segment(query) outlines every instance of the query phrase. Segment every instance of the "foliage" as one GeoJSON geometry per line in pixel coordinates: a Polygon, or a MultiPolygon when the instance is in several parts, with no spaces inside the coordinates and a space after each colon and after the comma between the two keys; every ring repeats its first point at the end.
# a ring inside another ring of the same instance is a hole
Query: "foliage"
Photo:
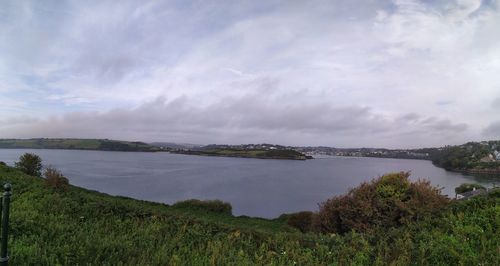
{"type": "Polygon", "coordinates": [[[45,182],[47,186],[52,188],[58,191],[65,191],[68,189],[69,183],[68,179],[58,170],[52,167],[47,167],[44,172],[45,182]]]}
{"type": "Polygon", "coordinates": [[[431,186],[429,181],[418,181],[412,184],[409,179],[409,172],[401,172],[384,175],[370,182],[365,182],[355,188],[350,190],[346,195],[336,196],[320,204],[320,209],[317,215],[314,219],[314,225],[315,229],[321,232],[346,233],[352,230],[363,232],[368,232],[372,231],[377,227],[384,227],[386,228],[400,226],[429,216],[437,212],[448,203],[447,197],[440,194],[440,190],[431,186]]]}
{"type": "Polygon", "coordinates": [[[105,140],[99,140],[100,144],[99,142],[98,150],[113,151],[148,151],[155,150],[156,148],[142,142],[127,142],[123,141],[105,140]]]}
{"type": "Polygon", "coordinates": [[[178,202],[173,205],[174,208],[178,208],[182,209],[183,208],[194,209],[212,212],[231,215],[232,213],[232,207],[230,203],[219,201],[221,200],[211,200],[203,201],[195,199],[189,199],[191,200],[182,201],[178,202]]]}
{"type": "Polygon", "coordinates": [[[295,228],[296,228],[302,232],[307,232],[311,230],[312,228],[312,224],[313,212],[307,211],[297,212],[299,213],[285,214],[283,215],[279,218],[284,218],[287,220],[287,224],[295,228]]]}
{"type": "Polygon", "coordinates": [[[0,166],[6,166],[6,163],[2,161],[0,161],[0,166]]]}
{"type": "Polygon", "coordinates": [[[499,259],[500,196],[481,196],[467,201],[453,202],[447,207],[430,218],[411,222],[405,226],[377,229],[368,234],[348,232],[343,235],[329,234],[301,233],[287,226],[285,221],[240,217],[188,208],[175,208],[166,205],[112,196],[72,186],[64,193],[58,193],[45,185],[42,179],[26,175],[10,167],[0,166],[0,183],[9,182],[13,185],[11,212],[11,228],[9,257],[12,265],[498,265],[499,259]]]}
{"type": "Polygon", "coordinates": [[[485,187],[479,184],[471,183],[464,183],[459,186],[455,188],[455,193],[458,194],[459,194],[474,190],[475,189],[485,189],[485,187]]]}
{"type": "Polygon", "coordinates": [[[489,155],[493,155],[494,151],[498,151],[500,148],[500,141],[485,141],[483,142],[469,142],[465,144],[457,146],[448,146],[441,148],[426,149],[426,152],[430,154],[431,159],[435,165],[442,167],[449,170],[459,170],[482,169],[491,169],[500,171],[500,161],[496,161],[486,162],[481,160],[489,155]]]}
{"type": "Polygon", "coordinates": [[[15,165],[18,169],[29,175],[36,176],[41,176],[42,163],[42,159],[37,155],[32,153],[26,153],[19,157],[19,162],[16,162],[15,165]]]}

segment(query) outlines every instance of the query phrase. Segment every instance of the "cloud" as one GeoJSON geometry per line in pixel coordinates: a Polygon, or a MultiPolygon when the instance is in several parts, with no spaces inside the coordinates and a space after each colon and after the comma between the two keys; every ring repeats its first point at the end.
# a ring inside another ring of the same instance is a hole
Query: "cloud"
{"type": "Polygon", "coordinates": [[[23,118],[3,125],[0,137],[97,137],[154,141],[169,139],[174,141],[185,142],[212,143],[216,141],[222,143],[240,143],[242,139],[250,143],[270,141],[288,145],[335,144],[337,139],[343,139],[346,146],[353,146],[382,144],[388,145],[387,140],[398,134],[425,134],[456,135],[467,128],[462,124],[453,124],[450,120],[433,118],[419,119],[417,114],[409,114],[402,117],[418,122],[410,124],[405,123],[400,119],[391,119],[366,107],[354,106],[330,106],[326,104],[290,104],[276,105],[269,101],[262,101],[250,95],[235,99],[227,99],[205,107],[191,105],[190,100],[185,97],[169,100],[162,97],[133,109],[115,109],[105,112],[81,112],[69,113],[61,117],[54,117],[44,120],[30,120],[23,118]],[[429,131],[426,133],[419,132],[422,128],[429,131]],[[298,143],[297,138],[305,140],[298,143]]]}
{"type": "Polygon", "coordinates": [[[500,121],[496,121],[494,122],[493,122],[489,125],[483,130],[483,134],[484,136],[496,139],[500,139],[500,121]]]}
{"type": "Polygon", "coordinates": [[[109,137],[200,142],[218,142],[283,141],[289,143],[314,143],[341,146],[353,146],[377,144],[390,146],[450,144],[483,137],[481,129],[497,120],[496,113],[484,111],[484,102],[490,103],[500,87],[500,37],[497,33],[500,22],[499,1],[364,1],[358,0],[327,2],[281,1],[230,1],[226,2],[166,1],[128,1],[77,1],[64,3],[31,1],[3,2],[0,7],[0,115],[5,118],[34,117],[38,122],[26,123],[24,132],[19,124],[3,125],[0,134],[12,136],[52,136],[109,137]]]}
{"type": "Polygon", "coordinates": [[[432,129],[435,133],[439,133],[448,131],[461,132],[467,129],[467,124],[463,123],[454,124],[448,119],[438,119],[434,117],[430,117],[422,122],[421,125],[428,129],[432,129]]]}
{"type": "Polygon", "coordinates": [[[491,107],[494,109],[500,109],[500,97],[499,97],[495,99],[494,99],[491,104],[491,107]]]}

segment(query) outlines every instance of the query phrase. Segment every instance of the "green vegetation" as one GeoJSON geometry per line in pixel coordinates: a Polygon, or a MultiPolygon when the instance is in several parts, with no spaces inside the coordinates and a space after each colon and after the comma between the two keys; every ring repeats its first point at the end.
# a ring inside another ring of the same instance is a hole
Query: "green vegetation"
{"type": "Polygon", "coordinates": [[[44,172],[45,182],[47,186],[52,188],[56,190],[63,191],[67,190],[69,185],[69,180],[58,170],[52,167],[47,167],[44,172]]]}
{"type": "Polygon", "coordinates": [[[301,212],[289,214],[284,214],[280,216],[280,219],[285,219],[289,225],[299,230],[304,233],[307,232],[313,231],[314,229],[312,225],[313,217],[314,217],[314,213],[309,211],[303,211],[301,212]]]}
{"type": "Polygon", "coordinates": [[[448,204],[448,198],[440,194],[440,190],[430,185],[429,181],[420,180],[413,183],[409,180],[410,172],[388,174],[380,177],[369,182],[365,182],[357,187],[350,190],[346,195],[337,196],[320,204],[320,209],[317,216],[314,220],[314,227],[321,232],[345,233],[354,230],[361,232],[370,232],[378,228],[391,228],[409,224],[412,222],[432,217],[439,212],[448,204]]]}
{"type": "Polygon", "coordinates": [[[172,207],[177,209],[198,210],[202,210],[217,213],[232,215],[232,207],[229,203],[218,200],[213,200],[203,201],[195,199],[190,199],[192,200],[188,200],[175,203],[172,207]]]}
{"type": "Polygon", "coordinates": [[[472,183],[464,183],[457,187],[455,189],[455,193],[458,194],[459,194],[471,191],[475,189],[485,189],[485,187],[481,185],[472,183]]]}
{"type": "Polygon", "coordinates": [[[212,156],[233,157],[246,158],[269,159],[282,159],[301,160],[305,160],[308,158],[303,154],[294,150],[288,149],[265,150],[261,149],[225,149],[213,149],[191,150],[183,151],[181,150],[172,152],[177,153],[192,155],[212,156]]]}
{"type": "MultiPolygon", "coordinates": [[[[439,211],[418,219],[410,219],[402,225],[373,227],[370,233],[359,231],[347,231],[341,234],[323,233],[302,233],[287,224],[294,217],[306,220],[314,214],[286,215],[274,220],[231,216],[228,204],[218,201],[204,203],[199,201],[188,201],[171,206],[108,195],[68,185],[64,191],[46,185],[44,179],[27,175],[14,168],[0,165],[0,182],[10,182],[13,186],[11,213],[10,257],[12,265],[296,265],[498,265],[500,261],[500,193],[493,193],[465,201],[454,201],[439,211]]],[[[381,196],[402,199],[405,192],[399,189],[401,183],[405,189],[407,184],[392,176],[385,178],[373,192],[381,196]]],[[[370,215],[367,208],[366,217],[370,215]]]]}
{"type": "Polygon", "coordinates": [[[42,162],[42,160],[38,155],[30,153],[25,153],[20,157],[18,162],[15,163],[16,168],[29,175],[36,176],[41,176],[42,162]]]}
{"type": "Polygon", "coordinates": [[[431,159],[435,165],[442,167],[449,170],[472,172],[479,173],[500,173],[500,161],[497,157],[498,152],[500,152],[500,141],[486,141],[482,142],[471,142],[457,146],[448,146],[443,148],[433,149],[425,149],[429,152],[431,159]]]}
{"type": "Polygon", "coordinates": [[[0,139],[0,148],[15,148],[38,149],[67,149],[90,150],[119,151],[157,151],[160,149],[158,148],[142,142],[135,142],[100,139],[51,139],[39,138],[37,139],[0,139]]]}

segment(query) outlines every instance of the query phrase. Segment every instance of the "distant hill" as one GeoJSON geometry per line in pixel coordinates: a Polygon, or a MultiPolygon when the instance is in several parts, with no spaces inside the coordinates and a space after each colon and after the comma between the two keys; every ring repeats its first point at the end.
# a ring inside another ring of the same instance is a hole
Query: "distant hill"
{"type": "Polygon", "coordinates": [[[9,149],[21,148],[32,149],[64,149],[87,150],[119,151],[159,151],[159,148],[142,142],[136,142],[101,139],[72,139],[62,138],[58,139],[40,138],[33,139],[0,139],[0,148],[9,149]]]}
{"type": "Polygon", "coordinates": [[[436,148],[422,149],[431,155],[430,156],[433,163],[438,166],[448,170],[459,171],[463,171],[473,173],[500,174],[500,141],[484,141],[480,142],[469,142],[465,144],[454,146],[448,146],[440,148],[436,148]]]}

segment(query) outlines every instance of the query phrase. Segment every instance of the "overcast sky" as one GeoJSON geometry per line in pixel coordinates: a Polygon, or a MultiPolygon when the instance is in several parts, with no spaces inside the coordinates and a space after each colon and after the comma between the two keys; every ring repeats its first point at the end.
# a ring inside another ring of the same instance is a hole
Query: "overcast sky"
{"type": "Polygon", "coordinates": [[[500,139],[500,0],[414,1],[410,0],[280,1],[115,1],[42,1],[0,0],[0,138],[61,137],[101,138],[192,143],[275,143],[287,145],[323,145],[341,147],[415,147],[457,144],[472,140],[500,139]]]}

